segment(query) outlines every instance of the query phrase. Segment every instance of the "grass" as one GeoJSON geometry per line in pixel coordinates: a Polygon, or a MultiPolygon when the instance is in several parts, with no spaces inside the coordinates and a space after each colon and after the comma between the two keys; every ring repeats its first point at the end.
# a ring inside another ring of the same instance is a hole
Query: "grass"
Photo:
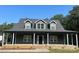
{"type": "Polygon", "coordinates": [[[49,49],[50,53],[79,53],[79,49],[73,49],[75,50],[71,49],[53,49],[51,48],[49,49]]]}

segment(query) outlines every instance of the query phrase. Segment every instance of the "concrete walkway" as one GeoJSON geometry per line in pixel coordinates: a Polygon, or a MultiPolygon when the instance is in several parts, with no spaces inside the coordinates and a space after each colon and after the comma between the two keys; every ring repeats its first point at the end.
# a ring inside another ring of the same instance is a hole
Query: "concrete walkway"
{"type": "Polygon", "coordinates": [[[0,53],[33,53],[31,52],[36,53],[40,53],[38,52],[42,53],[40,52],[45,53],[49,52],[49,50],[47,49],[36,49],[34,50],[0,50],[0,53]]]}

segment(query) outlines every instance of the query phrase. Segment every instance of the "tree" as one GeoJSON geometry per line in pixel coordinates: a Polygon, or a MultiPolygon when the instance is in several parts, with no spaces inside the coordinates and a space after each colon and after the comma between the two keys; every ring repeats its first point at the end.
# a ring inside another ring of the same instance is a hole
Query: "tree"
{"type": "Polygon", "coordinates": [[[67,29],[72,30],[79,31],[79,6],[74,6],[72,10],[69,11],[69,15],[66,16],[64,22],[66,30],[67,29]]]}
{"type": "Polygon", "coordinates": [[[13,23],[10,24],[4,23],[0,25],[0,31],[3,31],[9,29],[13,27],[13,23]]]}
{"type": "Polygon", "coordinates": [[[56,15],[55,15],[49,19],[53,20],[60,20],[60,22],[62,22],[64,17],[62,14],[58,14],[56,15]]]}

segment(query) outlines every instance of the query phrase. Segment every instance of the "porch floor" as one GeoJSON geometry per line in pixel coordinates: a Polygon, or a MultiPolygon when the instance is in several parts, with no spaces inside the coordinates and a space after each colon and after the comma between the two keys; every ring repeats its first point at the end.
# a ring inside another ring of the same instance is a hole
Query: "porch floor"
{"type": "Polygon", "coordinates": [[[44,44],[12,44],[14,45],[10,44],[9,44],[2,46],[0,49],[46,49],[53,48],[62,49],[60,48],[69,49],[73,49],[78,47],[73,45],[69,45],[57,44],[48,44],[50,45],[44,44]]]}

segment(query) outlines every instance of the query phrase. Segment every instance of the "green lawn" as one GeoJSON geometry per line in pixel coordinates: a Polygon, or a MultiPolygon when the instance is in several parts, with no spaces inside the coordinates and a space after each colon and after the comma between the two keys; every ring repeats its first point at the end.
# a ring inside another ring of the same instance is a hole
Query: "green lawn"
{"type": "Polygon", "coordinates": [[[49,49],[50,53],[79,53],[79,49],[73,49],[75,50],[71,49],[49,49]]]}

